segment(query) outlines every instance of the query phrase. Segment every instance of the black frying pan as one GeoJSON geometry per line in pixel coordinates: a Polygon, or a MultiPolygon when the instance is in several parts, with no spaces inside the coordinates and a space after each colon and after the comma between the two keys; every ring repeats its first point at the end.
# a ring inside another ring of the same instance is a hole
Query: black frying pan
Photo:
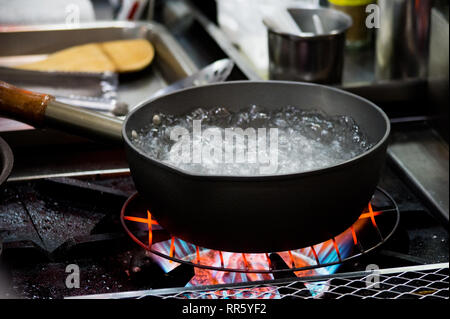
{"type": "MultiPolygon", "coordinates": [[[[7,179],[13,167],[13,154],[8,144],[1,138],[0,139],[0,190],[1,190],[4,183],[7,179]]],[[[2,242],[0,237],[0,256],[2,253],[2,242]]]]}
{"type": "Polygon", "coordinates": [[[50,96],[21,91],[6,84],[0,84],[0,111],[16,118],[37,124],[43,124],[114,140],[124,140],[130,168],[137,190],[146,201],[153,215],[171,234],[203,247],[242,252],[262,252],[279,251],[299,248],[327,240],[344,231],[355,222],[370,199],[376,187],[385,158],[388,137],[390,130],[389,119],[380,108],[365,99],[338,89],[314,84],[269,81],[263,82],[242,81],[217,84],[183,90],[149,101],[134,109],[127,117],[123,123],[97,114],[55,102],[50,96]],[[237,110],[254,104],[269,109],[290,105],[305,109],[319,109],[331,115],[348,115],[354,118],[374,145],[370,150],[350,160],[335,166],[303,173],[273,176],[250,176],[242,177],[193,175],[150,158],[130,142],[132,130],[139,130],[150,121],[155,113],[183,114],[199,107],[210,108],[225,106],[231,110],[237,110]]]}
{"type": "Polygon", "coordinates": [[[1,187],[8,177],[11,172],[13,165],[13,154],[8,144],[1,138],[0,139],[0,187],[1,187]]]}

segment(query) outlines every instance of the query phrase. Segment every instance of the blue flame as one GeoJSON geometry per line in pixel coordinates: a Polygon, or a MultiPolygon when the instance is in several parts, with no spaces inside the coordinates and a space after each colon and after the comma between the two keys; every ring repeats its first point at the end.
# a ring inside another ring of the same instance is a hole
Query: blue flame
{"type": "MultiPolygon", "coordinates": [[[[208,278],[214,278],[218,284],[225,283],[233,283],[275,279],[272,274],[254,274],[234,272],[227,272],[214,270],[196,269],[196,274],[186,286],[187,287],[202,285],[196,278],[200,271],[208,272],[208,278]]],[[[338,269],[340,265],[338,252],[333,244],[331,240],[329,241],[315,245],[314,248],[317,254],[320,264],[324,264],[337,263],[326,267],[317,268],[307,273],[309,275],[327,275],[335,273],[338,269]]],[[[292,251],[290,256],[287,252],[278,253],[289,266],[294,259],[295,266],[301,268],[302,266],[315,265],[316,261],[311,247],[292,251]]],[[[237,298],[245,296],[252,298],[256,297],[261,298],[280,298],[275,288],[271,291],[267,291],[262,288],[258,288],[255,290],[245,290],[241,293],[239,290],[221,291],[220,298],[237,298]]],[[[195,263],[197,256],[195,246],[177,238],[174,242],[174,249],[176,258],[190,261],[195,263]]],[[[354,246],[353,244],[351,232],[347,231],[336,237],[336,241],[341,259],[344,259],[350,255],[354,246]]],[[[248,261],[252,268],[263,269],[268,269],[269,266],[265,254],[246,254],[248,261]]],[[[201,248],[200,253],[201,259],[208,257],[209,265],[216,267],[221,267],[220,255],[215,251],[201,248]]],[[[315,282],[313,283],[305,283],[312,296],[319,296],[327,290],[328,286],[327,282],[315,282]]],[[[179,263],[169,261],[168,259],[152,254],[153,258],[166,273],[177,267],[179,263]]],[[[223,259],[225,261],[225,267],[229,267],[228,262],[243,263],[241,254],[222,252],[223,259]]],[[[155,243],[151,248],[167,255],[170,250],[171,240],[155,243]]],[[[295,273],[298,276],[304,276],[303,270],[295,273]]]]}

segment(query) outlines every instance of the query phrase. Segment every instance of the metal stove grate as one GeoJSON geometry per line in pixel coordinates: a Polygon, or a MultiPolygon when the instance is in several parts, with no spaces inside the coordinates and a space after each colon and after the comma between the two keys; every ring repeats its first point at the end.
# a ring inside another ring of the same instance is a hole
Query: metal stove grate
{"type": "Polygon", "coordinates": [[[275,268],[271,261],[270,254],[240,254],[243,263],[229,265],[227,252],[215,251],[211,255],[211,250],[188,243],[178,238],[170,236],[166,243],[161,245],[155,242],[153,233],[161,228],[151,215],[149,211],[141,207],[137,193],[131,196],[124,205],[121,211],[121,223],[128,234],[135,242],[148,251],[171,262],[190,265],[194,267],[218,271],[252,273],[265,274],[281,272],[304,271],[332,266],[355,259],[377,248],[389,239],[399,224],[399,210],[394,200],[382,188],[377,188],[371,201],[356,223],[344,232],[326,242],[287,252],[277,252],[283,256],[287,256],[289,267],[285,268],[275,268]],[[365,229],[363,225],[366,221],[372,230],[372,235],[369,241],[363,233],[365,229]],[[132,228],[132,223],[143,225],[146,235],[139,238],[137,232],[143,228],[132,228]],[[379,216],[391,216],[388,223],[381,226],[378,221],[379,216]],[[219,256],[215,263],[210,264],[211,258],[202,258],[202,256],[208,255],[219,256]],[[298,256],[307,256],[300,262],[298,256]],[[331,255],[337,258],[329,259],[331,255]],[[319,249],[329,251],[325,253],[319,249]]]}

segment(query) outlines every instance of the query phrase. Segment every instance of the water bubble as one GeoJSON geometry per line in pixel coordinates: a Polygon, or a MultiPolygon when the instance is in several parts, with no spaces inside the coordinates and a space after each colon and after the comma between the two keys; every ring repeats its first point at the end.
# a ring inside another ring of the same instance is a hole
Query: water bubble
{"type": "MultiPolygon", "coordinates": [[[[230,145],[229,141],[221,139],[216,139],[200,134],[206,130],[213,128],[218,129],[223,138],[226,128],[256,129],[263,128],[278,128],[278,166],[276,174],[297,173],[331,166],[350,159],[370,149],[372,145],[351,116],[330,116],[319,110],[303,110],[292,106],[288,106],[269,111],[257,105],[253,105],[238,112],[231,112],[225,107],[218,107],[207,110],[202,108],[198,108],[187,114],[176,116],[169,114],[158,114],[160,121],[152,121],[145,127],[136,132],[136,136],[132,133],[133,143],[151,157],[178,167],[183,170],[193,173],[212,175],[259,175],[262,163],[258,161],[252,163],[248,161],[240,162],[225,162],[224,156],[215,158],[203,158],[202,163],[196,163],[174,152],[185,142],[171,140],[170,133],[174,127],[179,126],[186,128],[189,132],[187,149],[192,153],[193,149],[193,141],[200,142],[202,147],[207,146],[211,149],[222,150],[222,156],[230,145]],[[201,120],[202,131],[194,134],[192,130],[194,120],[201,120]]],[[[264,154],[256,152],[249,152],[249,144],[244,133],[243,139],[244,143],[238,146],[232,140],[233,156],[240,152],[248,159],[252,154],[264,154]]],[[[270,147],[269,139],[270,135],[266,133],[266,148],[270,147]]]]}

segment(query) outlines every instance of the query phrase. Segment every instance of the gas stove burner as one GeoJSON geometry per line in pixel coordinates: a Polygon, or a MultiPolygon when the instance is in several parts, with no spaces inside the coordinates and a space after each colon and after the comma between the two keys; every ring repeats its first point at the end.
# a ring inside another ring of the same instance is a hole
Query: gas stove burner
{"type": "Polygon", "coordinates": [[[121,210],[121,222],[126,232],[135,242],[148,251],[172,263],[186,264],[196,267],[212,270],[230,272],[255,273],[263,274],[268,273],[291,272],[303,271],[333,266],[355,259],[376,249],[389,239],[398,226],[400,215],[397,205],[387,192],[380,188],[377,188],[370,202],[359,218],[349,229],[328,241],[294,250],[282,252],[254,253],[238,253],[213,250],[197,246],[172,236],[159,225],[156,220],[152,219],[151,212],[145,208],[145,204],[136,193],[128,198],[121,210]],[[279,267],[273,262],[275,254],[284,260],[288,267],[279,267]]]}

